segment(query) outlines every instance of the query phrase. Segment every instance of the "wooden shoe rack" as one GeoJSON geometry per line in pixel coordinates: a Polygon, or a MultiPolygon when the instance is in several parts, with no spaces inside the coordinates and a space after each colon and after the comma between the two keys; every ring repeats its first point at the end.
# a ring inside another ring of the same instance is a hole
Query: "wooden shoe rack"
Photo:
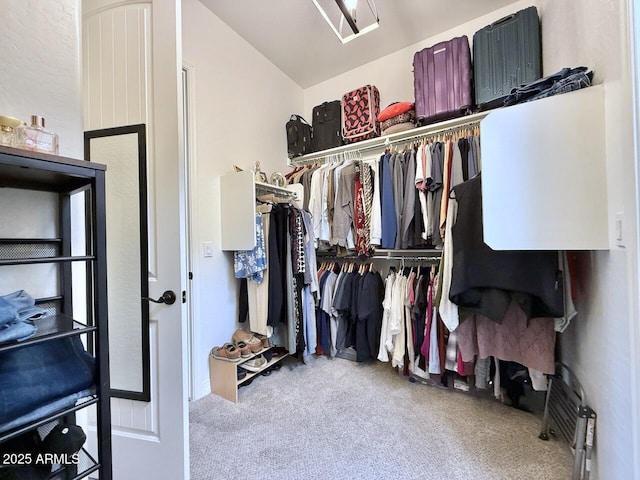
{"type": "Polygon", "coordinates": [[[285,353],[281,353],[276,356],[274,355],[259,371],[255,372],[247,371],[247,375],[243,378],[239,380],[237,379],[238,367],[255,357],[269,351],[273,350],[275,346],[270,346],[248,357],[239,359],[235,361],[224,360],[215,358],[212,354],[209,355],[210,377],[211,392],[235,403],[238,403],[238,390],[240,386],[265,370],[279,362],[288,355],[285,353]]]}

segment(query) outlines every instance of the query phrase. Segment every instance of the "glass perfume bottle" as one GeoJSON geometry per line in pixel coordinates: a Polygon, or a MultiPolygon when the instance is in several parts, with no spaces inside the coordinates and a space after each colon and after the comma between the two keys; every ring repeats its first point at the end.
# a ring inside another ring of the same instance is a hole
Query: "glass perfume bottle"
{"type": "Polygon", "coordinates": [[[16,118],[8,116],[0,116],[0,145],[9,146],[14,146],[15,132],[15,128],[19,126],[21,122],[16,118]]]}
{"type": "Polygon", "coordinates": [[[31,115],[31,125],[24,125],[17,128],[15,134],[15,146],[20,148],[54,154],[58,154],[58,134],[45,129],[45,118],[35,115],[31,115]]]}

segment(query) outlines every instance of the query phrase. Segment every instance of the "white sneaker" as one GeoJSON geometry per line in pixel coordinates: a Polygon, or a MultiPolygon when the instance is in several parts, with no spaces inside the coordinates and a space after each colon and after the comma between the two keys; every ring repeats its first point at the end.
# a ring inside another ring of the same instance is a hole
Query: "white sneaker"
{"type": "Polygon", "coordinates": [[[242,368],[253,372],[257,372],[263,368],[264,368],[267,363],[267,359],[262,355],[259,355],[247,361],[242,364],[242,368]]]}

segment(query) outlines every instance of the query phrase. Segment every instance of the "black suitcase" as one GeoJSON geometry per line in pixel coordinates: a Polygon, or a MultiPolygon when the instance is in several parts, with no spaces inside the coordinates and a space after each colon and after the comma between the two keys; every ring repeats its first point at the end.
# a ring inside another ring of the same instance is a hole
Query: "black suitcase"
{"type": "Polygon", "coordinates": [[[286,129],[288,152],[288,157],[292,158],[310,153],[312,152],[312,128],[304,118],[294,113],[286,124],[286,129]]]}
{"type": "Polygon", "coordinates": [[[342,145],[343,143],[341,128],[342,128],[341,121],[341,103],[339,99],[331,102],[325,102],[313,108],[312,115],[313,136],[312,147],[314,152],[324,150],[342,145]]]}
{"type": "Polygon", "coordinates": [[[542,70],[540,25],[536,7],[531,6],[499,20],[483,28],[475,33],[473,37],[473,51],[475,94],[476,104],[484,109],[501,106],[504,99],[510,93],[511,89],[541,78],[542,70]]]}

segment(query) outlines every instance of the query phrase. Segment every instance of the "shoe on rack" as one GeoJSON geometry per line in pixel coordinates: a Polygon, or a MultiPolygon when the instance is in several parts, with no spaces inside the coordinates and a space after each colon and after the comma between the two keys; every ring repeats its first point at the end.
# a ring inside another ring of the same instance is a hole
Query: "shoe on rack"
{"type": "Polygon", "coordinates": [[[245,343],[246,342],[240,341],[235,344],[236,347],[240,350],[240,354],[242,358],[246,358],[251,357],[252,353],[250,346],[245,343]]]}
{"type": "Polygon", "coordinates": [[[262,350],[262,344],[261,340],[256,337],[253,333],[245,331],[241,329],[237,329],[232,336],[232,341],[236,344],[240,342],[243,342],[249,346],[252,353],[256,353],[262,350]]]}
{"type": "Polygon", "coordinates": [[[247,361],[242,364],[242,368],[243,368],[252,372],[257,372],[264,368],[267,363],[266,359],[263,355],[259,355],[247,361]]]}
{"type": "Polygon", "coordinates": [[[241,329],[238,329],[233,333],[232,337],[232,341],[235,343],[242,341],[246,342],[245,343],[249,340],[254,336],[252,332],[247,332],[241,329]]]}
{"type": "Polygon", "coordinates": [[[262,347],[265,348],[269,348],[271,345],[269,339],[270,338],[265,335],[257,334],[255,334],[255,338],[256,336],[262,343],[262,347]]]}
{"type": "Polygon", "coordinates": [[[221,347],[215,347],[211,350],[211,354],[214,358],[222,360],[231,361],[237,361],[241,356],[241,352],[237,347],[230,343],[226,343],[221,347]]]}
{"type": "Polygon", "coordinates": [[[277,346],[274,346],[271,350],[272,353],[274,357],[283,356],[289,353],[288,352],[284,347],[277,346]]]}
{"type": "Polygon", "coordinates": [[[238,388],[240,388],[251,384],[253,381],[255,377],[251,377],[246,381],[238,385],[238,388]]]}
{"type": "Polygon", "coordinates": [[[243,379],[245,378],[247,374],[247,370],[243,369],[242,367],[238,367],[237,370],[237,379],[238,381],[243,379]]]}

